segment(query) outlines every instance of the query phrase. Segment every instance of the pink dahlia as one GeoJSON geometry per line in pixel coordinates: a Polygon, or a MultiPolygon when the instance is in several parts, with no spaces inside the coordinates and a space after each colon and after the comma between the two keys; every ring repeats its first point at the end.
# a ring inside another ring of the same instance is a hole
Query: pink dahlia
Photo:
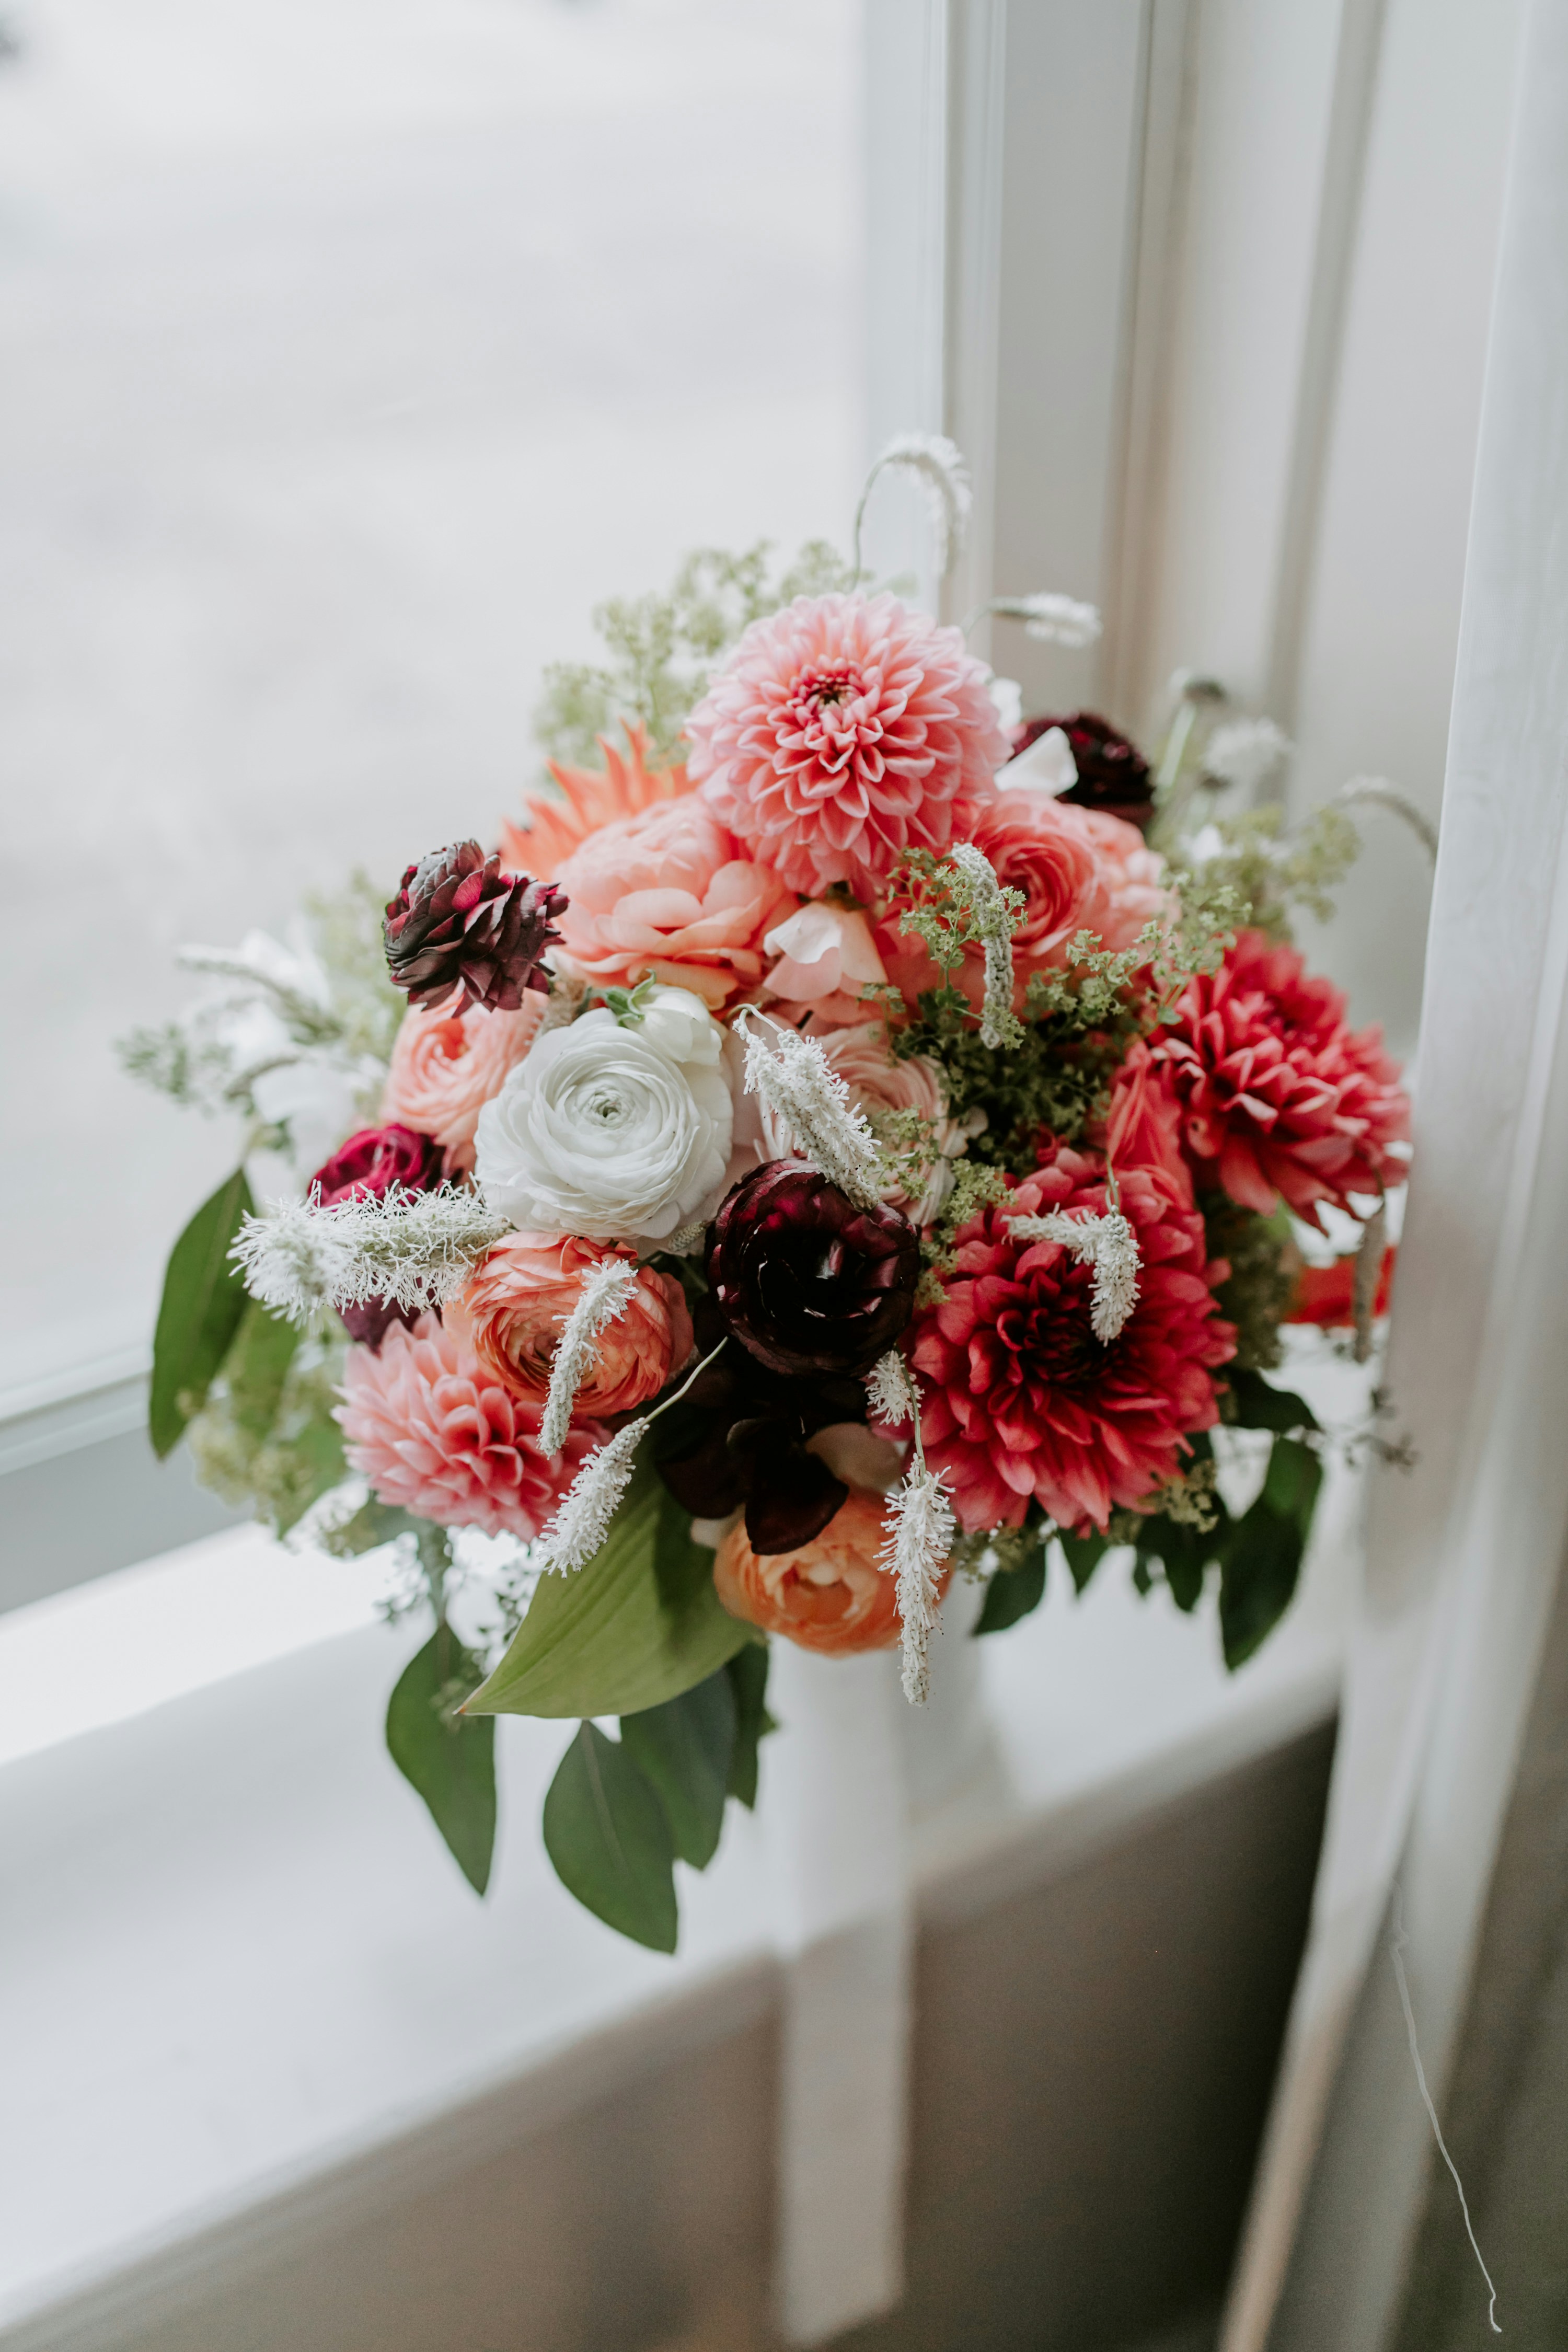
{"type": "Polygon", "coordinates": [[[1183,1143],[1199,1184],[1222,1190],[1241,1205],[1268,1215],[1281,1197],[1298,1215],[1318,1223],[1320,1202],[1348,1207],[1350,1194],[1369,1195],[1404,1171],[1390,1148],[1408,1136],[1409,1107],[1395,1062],[1384,1051],[1379,1028],[1353,1032],[1347,1026],[1345,996],[1325,979],[1309,976],[1298,952],[1250,930],[1240,935],[1217,972],[1192,979],[1178,1003],[1175,1022],[1151,1043],[1151,1060],[1163,1070],[1181,1109],[1183,1143]]]}
{"type": "Polygon", "coordinates": [[[1228,1269],[1206,1261],[1202,1219],[1151,1170],[1119,1170],[1122,1209],[1137,1231],[1141,1259],[1138,1303],[1115,1340],[1103,1344],[1093,1334],[1090,1317],[1091,1269],[1055,1242],[1023,1242],[1009,1230],[1008,1217],[1056,1211],[1102,1213],[1107,1203],[1100,1157],[1053,1145],[1040,1171],[960,1230],[945,1299],[919,1320],[911,1355],[926,1394],[921,1427],[929,1462],[946,1475],[960,1523],[968,1531],[1022,1523],[1032,1498],[1063,1528],[1105,1528],[1112,1507],[1135,1507],[1178,1471],[1187,1433],[1212,1426],[1218,1416],[1213,1370],[1234,1353],[1234,1332],[1215,1313],[1213,1289],[1228,1269]]]}
{"type": "Polygon", "coordinates": [[[795,890],[814,897],[836,883],[847,883],[863,900],[876,898],[906,847],[943,848],[953,835],[955,800],[988,798],[994,771],[1010,753],[982,664],[965,653],[961,634],[911,612],[895,598],[837,594],[805,598],[752,625],[687,725],[693,748],[688,769],[718,816],[795,890]]]}
{"type": "Polygon", "coordinates": [[[454,1333],[428,1315],[411,1332],[398,1326],[388,1332],[377,1355],[357,1346],[348,1352],[339,1421],[345,1433],[345,1457],[382,1500],[444,1527],[473,1526],[490,1535],[510,1533],[527,1540],[540,1533],[584,1459],[607,1434],[602,1426],[587,1422],[570,1430],[562,1455],[552,1461],[540,1448],[541,1409],[510,1394],[454,1333]]]}
{"type": "Polygon", "coordinates": [[[564,950],[574,965],[600,987],[632,984],[646,976],[692,991],[717,1012],[735,992],[753,987],[763,973],[763,936],[795,909],[795,900],[765,864],[753,863],[700,798],[689,794],[603,825],[556,869],[571,901],[563,917],[564,950]]]}

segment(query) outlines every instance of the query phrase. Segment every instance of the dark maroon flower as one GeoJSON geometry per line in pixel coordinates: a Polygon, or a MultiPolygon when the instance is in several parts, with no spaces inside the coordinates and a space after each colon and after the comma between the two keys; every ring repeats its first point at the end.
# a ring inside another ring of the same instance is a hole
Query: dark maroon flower
{"type": "Polygon", "coordinates": [[[880,1203],[862,1210],[825,1177],[794,1160],[769,1162],[736,1184],[721,1203],[709,1237],[706,1273],[728,1329],[764,1366],[784,1374],[863,1373],[893,1345],[910,1319],[921,1267],[919,1234],[905,1218],[880,1203]]]}
{"type": "Polygon", "coordinates": [[[395,1186],[423,1192],[439,1182],[443,1153],[432,1138],[398,1123],[358,1131],[339,1147],[310,1181],[310,1192],[319,1189],[320,1205],[330,1208],[352,1197],[378,1199],[395,1186]]]}
{"type": "Polygon", "coordinates": [[[1131,741],[1096,714],[1080,712],[1069,717],[1044,717],[1029,720],[1015,738],[1015,755],[1027,749],[1050,729],[1059,728],[1067,736],[1078,773],[1078,782],[1060,796],[1067,803],[1098,810],[1145,828],[1153,812],[1153,785],[1148,763],[1131,741]]]}
{"type": "MultiPolygon", "coordinates": [[[[377,1199],[395,1187],[423,1192],[440,1182],[443,1154],[434,1139],[407,1127],[395,1124],[361,1130],[348,1139],[316,1173],[308,1188],[326,1208],[354,1198],[377,1199]]],[[[383,1297],[339,1311],[350,1339],[377,1352],[387,1331],[395,1321],[411,1327],[416,1318],[383,1297]]]]}
{"type": "Polygon", "coordinates": [[[501,872],[499,855],[487,856],[471,839],[432,853],[405,872],[397,895],[385,908],[384,944],[390,978],[418,1006],[445,1005],[453,1015],[471,1003],[493,1010],[517,1011],[526,989],[546,990],[549,982],[538,968],[544,949],[561,939],[551,919],[569,903],[554,885],[501,872]]]}
{"type": "MultiPolygon", "coordinates": [[[[700,1372],[687,1394],[654,1424],[654,1454],[664,1483],[684,1507],[699,1517],[722,1519],[743,1504],[748,1538],[756,1552],[788,1550],[810,1540],[830,1523],[849,1490],[806,1444],[821,1429],[868,1418],[864,1381],[852,1376],[789,1377],[771,1370],[741,1347],[730,1347],[700,1372]]],[[[709,1354],[725,1334],[725,1319],[710,1297],[698,1304],[694,1315],[698,1350],[709,1354]]]]}

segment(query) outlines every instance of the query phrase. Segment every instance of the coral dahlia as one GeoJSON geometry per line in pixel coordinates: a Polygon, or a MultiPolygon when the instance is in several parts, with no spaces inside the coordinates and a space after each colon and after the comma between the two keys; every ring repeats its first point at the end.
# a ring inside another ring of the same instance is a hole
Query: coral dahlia
{"type": "Polygon", "coordinates": [[[563,796],[559,801],[534,794],[524,798],[524,824],[500,823],[500,854],[507,866],[553,881],[562,865],[594,834],[606,824],[691,793],[695,787],[681,763],[664,769],[648,766],[649,740],[645,727],[626,719],[622,722],[629,751],[623,755],[607,736],[598,738],[606,762],[604,771],[576,769],[551,761],[549,770],[563,796]]]}
{"type": "Polygon", "coordinates": [[[922,1433],[930,1466],[945,1474],[961,1526],[970,1530],[1021,1524],[1033,1499],[1063,1528],[1105,1528],[1112,1507],[1134,1507],[1179,1470],[1186,1433],[1210,1427],[1218,1417],[1213,1370],[1234,1353],[1234,1332],[1216,1314],[1212,1290],[1228,1269],[1206,1261],[1202,1219],[1154,1171],[1120,1168],[1121,1208],[1136,1230],[1142,1263],[1138,1302],[1115,1339],[1101,1344],[1090,1327],[1092,1269],[1056,1242],[1026,1242],[1011,1233],[1009,1217],[1060,1211],[1102,1213],[1108,1202],[1100,1155],[1050,1145],[1040,1171],[960,1230],[944,1300],[918,1322],[911,1357],[923,1386],[922,1433]]]}
{"type": "Polygon", "coordinates": [[[864,900],[876,898],[906,847],[944,848],[953,833],[954,801],[987,798],[994,771],[1010,751],[982,664],[965,653],[961,633],[911,612],[894,597],[835,594],[806,598],[751,625],[687,726],[694,747],[688,770],[724,824],[792,888],[810,897],[845,882],[864,900]]]}
{"type": "Polygon", "coordinates": [[[412,1330],[390,1329],[378,1354],[353,1348],[346,1359],[342,1403],[336,1415],[344,1432],[346,1458],[383,1501],[444,1527],[472,1526],[489,1535],[510,1533],[527,1540],[540,1533],[584,1459],[608,1434],[601,1423],[583,1423],[570,1430],[562,1454],[552,1461],[540,1448],[541,1409],[510,1393],[456,1334],[427,1315],[412,1330]]]}
{"type": "Polygon", "coordinates": [[[1350,1030],[1344,995],[1325,979],[1310,976],[1297,950],[1252,931],[1241,933],[1217,972],[1194,976],[1178,1003],[1174,1024],[1151,1043],[1151,1056],[1181,1106],[1183,1144],[1200,1184],[1221,1189],[1242,1206],[1268,1215],[1281,1197],[1298,1215],[1317,1223],[1321,1201],[1348,1208],[1350,1194],[1372,1195],[1405,1171],[1389,1148],[1408,1136],[1409,1107],[1395,1062],[1384,1051],[1380,1029],[1350,1030]]]}

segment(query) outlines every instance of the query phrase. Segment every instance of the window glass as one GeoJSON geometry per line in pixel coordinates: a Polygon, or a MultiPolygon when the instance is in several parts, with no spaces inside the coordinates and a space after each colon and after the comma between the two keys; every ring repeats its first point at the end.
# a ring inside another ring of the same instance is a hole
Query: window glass
{"type": "Polygon", "coordinates": [[[111,1055],[116,1033],[168,1017],[188,996],[173,951],[282,925],[303,893],[363,868],[385,889],[412,856],[469,832],[488,838],[538,770],[529,726],[544,662],[592,653],[591,607],[605,595],[663,586],[688,548],[843,535],[859,461],[854,0],[5,0],[0,109],[0,676],[6,837],[6,1139],[0,1184],[6,1298],[0,1387],[14,1388],[145,1346],[168,1243],[233,1158],[236,1138],[132,1084],[111,1055]]]}

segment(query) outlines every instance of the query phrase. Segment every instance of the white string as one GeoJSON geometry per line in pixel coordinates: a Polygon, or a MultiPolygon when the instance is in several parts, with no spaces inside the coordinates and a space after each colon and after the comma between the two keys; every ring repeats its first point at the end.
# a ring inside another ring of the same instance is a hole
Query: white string
{"type": "Polygon", "coordinates": [[[1390,1949],[1405,2019],[1411,2056],[1420,2093],[1439,2150],[1455,2184],[1471,2250],[1489,2291],[1489,2323],[1493,2332],[1500,2336],[1503,2331],[1496,2317],[1497,2292],[1477,2241],[1461,2178],[1447,2147],[1426,2076],[1418,2045],[1416,2029],[1403,1958],[1408,1941],[1404,1926],[1403,1890],[1397,1881],[1394,1886],[1394,1920],[1390,1940],[1390,1949]]]}

